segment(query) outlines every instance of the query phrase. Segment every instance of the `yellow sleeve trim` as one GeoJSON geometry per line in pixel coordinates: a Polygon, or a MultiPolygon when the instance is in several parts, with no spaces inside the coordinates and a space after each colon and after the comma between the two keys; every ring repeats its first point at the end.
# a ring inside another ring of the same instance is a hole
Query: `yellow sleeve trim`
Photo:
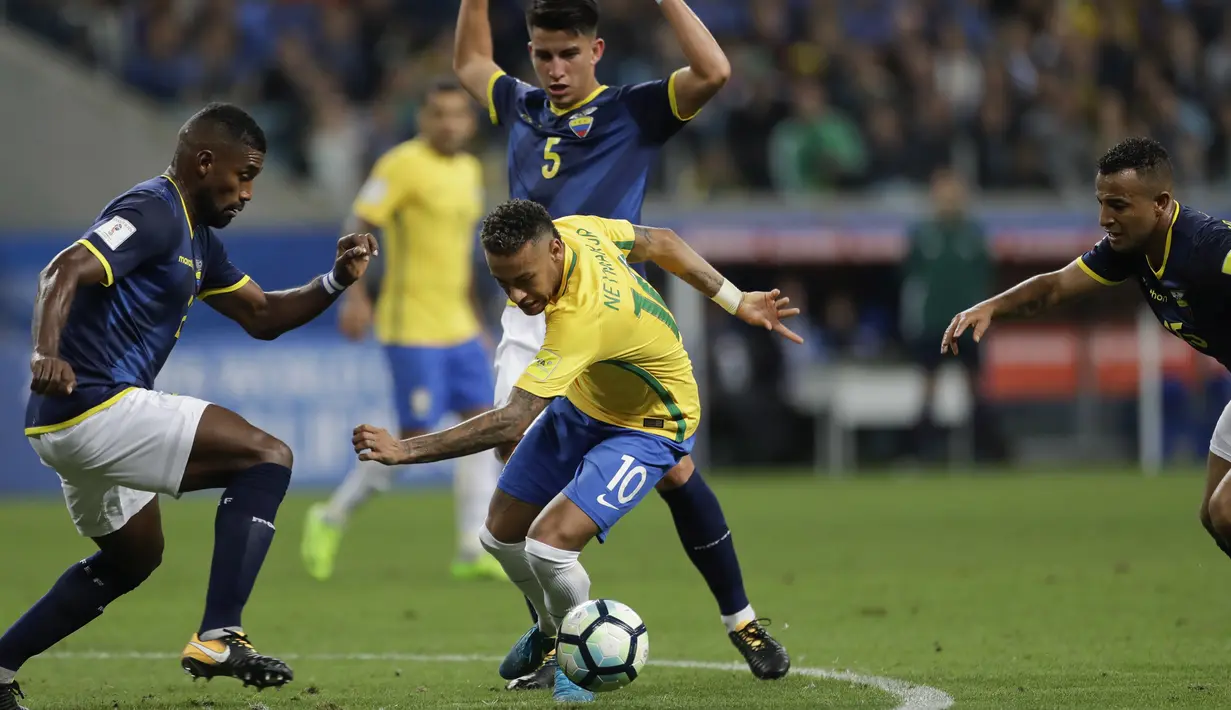
{"type": "Polygon", "coordinates": [[[102,285],[109,287],[114,284],[113,270],[105,256],[91,243],[86,239],[79,239],[77,243],[81,244],[95,256],[101,263],[105,271],[105,279],[102,285]]]}
{"type": "Polygon", "coordinates": [[[1229,252],[1225,258],[1221,268],[1221,272],[1225,274],[1231,275],[1231,252],[1229,252]]]}
{"type": "Polygon", "coordinates": [[[123,390],[105,401],[66,421],[48,425],[27,428],[23,431],[27,437],[31,437],[63,430],[76,425],[96,414],[114,405],[122,398],[137,388],[130,387],[123,390]]]}
{"type": "Polygon", "coordinates": [[[494,125],[499,125],[499,118],[494,97],[495,86],[498,79],[507,74],[502,70],[497,70],[489,79],[487,89],[487,101],[490,121],[494,125]]]}
{"type": "Polygon", "coordinates": [[[225,287],[203,291],[198,294],[198,299],[204,299],[213,296],[227,294],[238,290],[250,282],[251,280],[250,276],[244,275],[239,281],[232,285],[225,287]]]}
{"type": "Polygon", "coordinates": [[[668,81],[668,87],[667,87],[670,106],[673,116],[681,121],[689,121],[696,117],[701,111],[701,108],[686,117],[681,115],[676,90],[676,77],[684,69],[679,69],[672,73],[668,81]]]}
{"type": "Polygon", "coordinates": [[[1111,286],[1117,285],[1124,281],[1112,281],[1096,273],[1090,266],[1086,264],[1083,258],[1079,257],[1076,261],[1080,268],[1089,276],[1094,280],[1102,285],[1111,286]]]}

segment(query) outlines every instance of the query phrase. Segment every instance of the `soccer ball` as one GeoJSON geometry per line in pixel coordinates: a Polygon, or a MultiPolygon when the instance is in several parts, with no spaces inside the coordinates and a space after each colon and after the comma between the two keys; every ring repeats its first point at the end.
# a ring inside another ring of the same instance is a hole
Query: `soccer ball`
{"type": "Polygon", "coordinates": [[[557,658],[559,666],[569,679],[583,688],[597,692],[616,690],[635,681],[647,661],[649,646],[646,628],[640,616],[628,606],[613,600],[600,599],[588,601],[571,609],[562,621],[557,640],[557,658]]]}

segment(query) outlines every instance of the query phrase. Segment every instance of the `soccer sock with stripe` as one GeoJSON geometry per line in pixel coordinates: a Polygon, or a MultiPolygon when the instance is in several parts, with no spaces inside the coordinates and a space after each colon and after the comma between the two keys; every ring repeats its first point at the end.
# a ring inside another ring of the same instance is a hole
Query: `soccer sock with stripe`
{"type": "Polygon", "coordinates": [[[731,535],[718,499],[701,475],[700,470],[696,470],[683,486],[660,494],[670,509],[679,537],[689,557],[706,582],[717,602],[725,625],[731,630],[754,616],[744,588],[740,566],[731,535]]]}
{"type": "Polygon", "coordinates": [[[215,541],[205,610],[199,632],[204,641],[221,636],[223,630],[242,628],[241,617],[275,533],[275,516],[290,484],[291,470],[279,464],[264,463],[237,473],[223,493],[215,517],[215,541]]]}
{"type": "Polygon", "coordinates": [[[40,654],[100,616],[107,605],[143,582],[154,568],[154,564],[143,569],[117,562],[115,555],[101,552],[74,564],[63,573],[50,590],[0,637],[0,683],[12,681],[12,675],[28,660],[40,654]]]}
{"type": "Polygon", "coordinates": [[[528,537],[525,543],[526,558],[544,593],[546,615],[540,615],[539,628],[546,636],[555,637],[562,621],[570,609],[589,600],[591,582],[587,572],[579,561],[580,552],[558,549],[528,537]]]}

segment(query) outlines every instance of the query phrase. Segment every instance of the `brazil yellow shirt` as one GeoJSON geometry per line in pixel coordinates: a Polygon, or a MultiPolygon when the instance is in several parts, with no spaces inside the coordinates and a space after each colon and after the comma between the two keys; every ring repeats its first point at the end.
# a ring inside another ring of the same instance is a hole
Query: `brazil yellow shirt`
{"type": "Polygon", "coordinates": [[[571,216],[554,221],[565,247],[565,274],[558,294],[546,310],[546,337],[542,348],[515,386],[540,397],[564,396],[580,410],[598,421],[662,436],[681,443],[694,434],[700,417],[699,395],[690,360],[673,317],[657,291],[629,267],[625,259],[636,241],[631,222],[586,216],[571,216]]]}
{"type": "Polygon", "coordinates": [[[381,255],[385,260],[385,272],[376,308],[374,329],[377,339],[384,344],[437,347],[456,345],[476,337],[481,329],[472,308],[470,291],[473,275],[472,262],[476,225],[483,212],[481,163],[472,154],[442,155],[420,140],[412,140],[396,146],[379,159],[353,206],[354,215],[382,229],[381,255]]]}

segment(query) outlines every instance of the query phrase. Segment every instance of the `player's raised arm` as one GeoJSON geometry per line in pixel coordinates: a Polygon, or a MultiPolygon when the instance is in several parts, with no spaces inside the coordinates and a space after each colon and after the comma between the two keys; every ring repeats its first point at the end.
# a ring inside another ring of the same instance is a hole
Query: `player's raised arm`
{"type": "MultiPolygon", "coordinates": [[[[360,280],[360,287],[347,289],[342,297],[339,315],[339,329],[347,339],[358,341],[364,338],[371,326],[373,318],[375,295],[378,291],[376,284],[380,278],[379,269],[373,268],[370,261],[369,267],[360,280]]],[[[377,226],[356,215],[352,215],[344,228],[345,233],[360,234],[371,234],[378,231],[377,226]]]]}
{"type": "Polygon", "coordinates": [[[353,431],[353,446],[360,459],[375,461],[388,465],[426,463],[455,458],[481,452],[506,444],[515,444],[534,420],[550,403],[552,399],[535,395],[519,387],[515,387],[507,404],[440,432],[397,441],[385,430],[369,425],[361,425],[353,431]]]}
{"type": "Polygon", "coordinates": [[[455,35],[453,67],[463,88],[483,106],[489,108],[489,89],[493,79],[501,70],[494,60],[494,52],[487,0],[462,0],[455,35]]]}
{"type": "Polygon", "coordinates": [[[780,297],[780,291],[776,289],[769,292],[743,292],[723,276],[671,229],[631,225],[634,240],[627,257],[629,262],[650,261],[683,280],[731,313],[747,323],[774,331],[796,343],[802,343],[803,339],[784,325],[780,320],[798,315],[799,309],[789,307],[789,298],[780,297]]]}
{"type": "Polygon", "coordinates": [[[332,270],[300,287],[276,292],[266,292],[245,275],[231,286],[204,291],[200,295],[211,307],[240,324],[252,337],[263,340],[271,340],[314,319],[327,309],[345,289],[356,282],[366,271],[370,257],[378,255],[377,242],[371,234],[350,234],[338,241],[336,261],[332,270]]]}
{"type": "MultiPolygon", "coordinates": [[[[1094,270],[1087,260],[1089,254],[1073,261],[1062,269],[1034,276],[999,294],[956,315],[942,337],[941,353],[958,353],[957,339],[969,329],[975,342],[979,342],[994,318],[1028,318],[1068,300],[1118,282],[1094,270]]],[[[1097,253],[1097,248],[1090,253],[1097,253]]]]}
{"type": "Polygon", "coordinates": [[[689,64],[675,73],[672,78],[671,85],[673,108],[680,119],[687,120],[696,115],[710,99],[714,97],[730,78],[731,68],[729,61],[721,47],[706,27],[684,0],[660,0],[660,7],[665,18],[670,25],[689,64]]]}

